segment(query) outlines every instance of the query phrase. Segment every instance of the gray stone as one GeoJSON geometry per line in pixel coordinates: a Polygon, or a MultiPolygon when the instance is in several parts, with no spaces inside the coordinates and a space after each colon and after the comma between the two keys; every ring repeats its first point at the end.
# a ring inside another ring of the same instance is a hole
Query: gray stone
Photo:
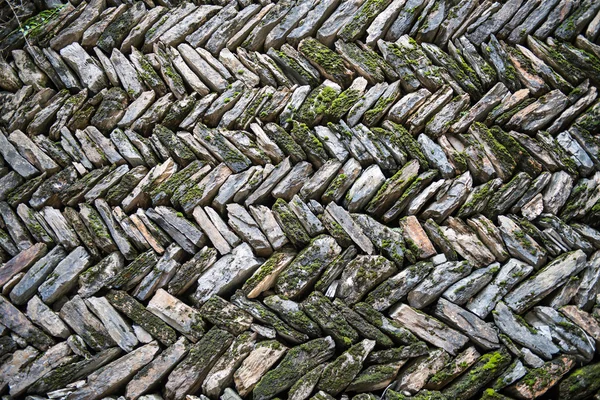
{"type": "Polygon", "coordinates": [[[524,311],[537,303],[557,287],[565,283],[569,277],[581,271],[585,266],[586,255],[581,250],[577,250],[563,254],[555,259],[538,272],[535,276],[525,281],[505,297],[505,301],[510,308],[519,313],[524,311]]]}
{"type": "Polygon", "coordinates": [[[517,318],[503,302],[499,302],[496,306],[493,315],[496,326],[506,335],[512,340],[528,348],[535,353],[546,359],[551,359],[553,355],[561,351],[545,334],[530,326],[525,320],[517,318]]]}
{"type": "Polygon", "coordinates": [[[404,304],[400,304],[391,311],[390,316],[416,335],[427,342],[443,349],[452,355],[456,355],[461,348],[468,342],[468,338],[439,321],[404,304]]]}

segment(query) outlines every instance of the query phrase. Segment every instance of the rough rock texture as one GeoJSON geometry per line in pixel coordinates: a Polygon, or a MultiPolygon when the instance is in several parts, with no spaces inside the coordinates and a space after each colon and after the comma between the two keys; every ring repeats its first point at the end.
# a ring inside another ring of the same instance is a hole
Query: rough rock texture
{"type": "Polygon", "coordinates": [[[28,1],[0,3],[0,393],[16,400],[75,399],[211,400],[332,399],[582,399],[599,397],[600,304],[600,2],[592,0],[292,0],[28,1]]]}

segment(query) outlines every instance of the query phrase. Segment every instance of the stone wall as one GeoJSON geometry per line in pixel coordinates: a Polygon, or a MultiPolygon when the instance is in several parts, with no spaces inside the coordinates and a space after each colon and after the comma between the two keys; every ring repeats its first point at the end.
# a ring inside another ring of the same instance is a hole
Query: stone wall
{"type": "Polygon", "coordinates": [[[268,399],[579,399],[600,397],[600,218],[600,2],[593,0],[349,0],[215,1],[207,2],[93,0],[34,4],[18,30],[12,20],[0,34],[0,247],[0,393],[9,399],[268,399]]]}

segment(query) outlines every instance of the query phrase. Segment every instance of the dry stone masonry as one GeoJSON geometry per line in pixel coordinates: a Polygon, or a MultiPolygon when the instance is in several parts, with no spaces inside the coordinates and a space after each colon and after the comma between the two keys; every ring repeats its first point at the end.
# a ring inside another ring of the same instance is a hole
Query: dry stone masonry
{"type": "Polygon", "coordinates": [[[0,400],[203,400],[600,399],[600,1],[594,0],[79,0],[3,0],[0,11],[0,400]]]}

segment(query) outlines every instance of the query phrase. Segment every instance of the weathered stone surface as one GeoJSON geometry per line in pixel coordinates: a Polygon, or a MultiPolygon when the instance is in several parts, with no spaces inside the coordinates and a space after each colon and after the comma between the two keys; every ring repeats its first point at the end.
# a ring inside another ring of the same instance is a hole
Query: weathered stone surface
{"type": "Polygon", "coordinates": [[[203,303],[210,298],[214,294],[218,295],[227,291],[249,278],[254,271],[261,265],[261,262],[254,256],[250,247],[248,244],[243,244],[233,249],[231,253],[226,255],[210,266],[198,279],[198,285],[194,297],[198,303],[203,303]]]}
{"type": "Polygon", "coordinates": [[[0,323],[13,331],[32,345],[40,350],[47,350],[54,343],[52,339],[39,329],[32,324],[23,313],[10,303],[10,301],[3,296],[0,296],[0,305],[2,313],[0,315],[0,323]]]}
{"type": "Polygon", "coordinates": [[[428,389],[439,390],[446,386],[470,367],[477,361],[481,354],[473,347],[469,347],[461,353],[453,360],[444,367],[444,368],[437,372],[430,378],[425,387],[428,389]]]}
{"type": "Polygon", "coordinates": [[[440,349],[436,349],[427,355],[417,358],[411,366],[405,369],[400,373],[394,386],[395,389],[412,394],[420,391],[430,377],[438,372],[449,360],[449,354],[440,349]]]}
{"type": "Polygon", "coordinates": [[[240,366],[243,361],[250,353],[253,350],[257,337],[256,333],[245,332],[236,337],[233,341],[230,346],[217,361],[207,375],[202,386],[203,391],[211,398],[220,395],[225,388],[233,384],[233,374],[240,366]]]}
{"type": "Polygon", "coordinates": [[[75,42],[61,49],[60,54],[68,65],[77,73],[83,85],[91,91],[95,93],[107,86],[107,80],[103,71],[79,44],[75,42]]]}
{"type": "Polygon", "coordinates": [[[569,277],[581,271],[585,266],[586,255],[580,250],[566,253],[557,258],[543,268],[533,277],[525,281],[512,291],[505,297],[506,304],[517,313],[521,313],[537,303],[558,286],[565,283],[569,277]]]}
{"type": "Polygon", "coordinates": [[[74,296],[71,300],[64,304],[61,309],[59,315],[92,349],[99,351],[110,347],[116,344],[109,335],[107,330],[99,319],[95,317],[86,305],[85,301],[80,296],[74,296]]]}
{"type": "Polygon", "coordinates": [[[551,359],[553,355],[559,352],[559,348],[547,337],[536,329],[531,327],[525,320],[517,318],[503,302],[499,302],[496,306],[493,315],[496,326],[506,335],[512,340],[528,348],[532,351],[546,359],[551,359]]]}
{"type": "Polygon", "coordinates": [[[458,281],[452,285],[443,293],[443,297],[458,305],[463,305],[476,294],[488,285],[492,280],[500,267],[498,263],[493,263],[487,267],[478,269],[476,270],[466,277],[458,281]]]}
{"type": "Polygon", "coordinates": [[[320,390],[326,390],[334,395],[341,393],[354,379],[358,374],[362,368],[362,364],[375,345],[374,341],[366,339],[353,346],[341,355],[334,361],[325,367],[323,371],[317,387],[320,390]]]}
{"type": "Polygon", "coordinates": [[[564,399],[570,398],[577,399],[582,399],[593,393],[600,385],[598,379],[599,367],[599,363],[594,363],[575,370],[564,380],[560,384],[559,388],[560,394],[559,398],[564,399]]]}
{"type": "Polygon", "coordinates": [[[212,296],[200,309],[200,315],[212,324],[223,328],[229,331],[233,334],[240,334],[249,328],[253,321],[252,317],[242,310],[230,303],[217,296],[212,296]]]}
{"type": "Polygon", "coordinates": [[[52,0],[43,4],[21,4],[1,35],[0,88],[0,280],[3,314],[0,323],[0,390],[16,397],[170,399],[305,399],[486,398],[587,398],[596,393],[595,349],[600,343],[598,299],[600,149],[595,136],[599,129],[600,7],[593,0],[424,1],[410,0],[304,1],[214,1],[211,5],[165,0],[122,4],[97,0],[61,5],[52,0]],[[569,376],[574,361],[587,368],[569,376]]]}
{"type": "Polygon", "coordinates": [[[467,172],[451,182],[453,183],[444,194],[439,193],[434,202],[421,213],[421,218],[432,218],[438,223],[442,221],[458,207],[466,198],[472,187],[472,178],[470,173],[467,172]]]}
{"type": "Polygon", "coordinates": [[[444,226],[440,226],[440,230],[450,242],[458,254],[459,254],[469,261],[472,265],[480,267],[493,263],[496,259],[493,254],[485,244],[481,241],[473,230],[459,218],[449,217],[447,221],[448,225],[444,226]]]}
{"type": "Polygon", "coordinates": [[[513,289],[513,287],[528,276],[533,271],[532,267],[516,259],[511,259],[505,264],[504,264],[492,282],[484,288],[478,293],[467,303],[466,307],[481,318],[486,318],[489,313],[493,310],[497,302],[513,289]]]}
{"type": "Polygon", "coordinates": [[[396,271],[395,265],[383,257],[379,256],[358,256],[346,266],[340,279],[340,285],[338,289],[337,296],[347,304],[353,304],[361,300],[364,295],[396,271]]]}
{"type": "Polygon", "coordinates": [[[242,239],[250,244],[258,256],[269,256],[272,252],[271,245],[261,230],[256,222],[245,208],[237,204],[229,204],[227,207],[227,212],[229,220],[229,224],[232,228],[242,239]]]}
{"type": "Polygon", "coordinates": [[[396,320],[416,335],[426,341],[434,345],[442,348],[452,355],[456,355],[459,349],[463,347],[468,342],[468,338],[460,333],[448,327],[448,326],[433,318],[404,304],[401,304],[392,310],[390,316],[396,320]]]}
{"type": "Polygon", "coordinates": [[[227,332],[213,327],[203,338],[194,345],[189,348],[188,354],[169,375],[164,391],[165,397],[169,399],[183,398],[188,394],[196,392],[201,386],[204,379],[214,364],[227,348],[233,340],[233,336],[227,332]]]}
{"type": "Polygon", "coordinates": [[[341,314],[326,297],[318,292],[313,292],[302,304],[302,309],[313,320],[319,324],[323,332],[331,336],[335,341],[337,345],[347,348],[358,340],[358,334],[348,323],[341,314]]]}
{"type": "Polygon", "coordinates": [[[70,331],[63,321],[44,303],[36,295],[27,302],[27,317],[34,323],[40,327],[51,336],[66,339],[71,335],[70,331]]]}
{"type": "Polygon", "coordinates": [[[575,360],[569,356],[562,356],[546,363],[539,368],[531,370],[517,383],[506,388],[506,392],[519,398],[530,399],[538,397],[544,394],[556,384],[566,374],[575,366],[575,360]],[[537,378],[544,375],[543,379],[537,378]]]}
{"type": "Polygon", "coordinates": [[[47,247],[45,244],[40,243],[30,247],[27,249],[22,251],[3,265],[0,269],[0,285],[4,285],[14,276],[20,272],[31,267],[38,260],[46,255],[47,247]]]}
{"type": "Polygon", "coordinates": [[[24,394],[28,387],[49,372],[55,367],[58,366],[63,359],[70,355],[71,351],[68,345],[64,341],[50,348],[42,356],[37,359],[25,370],[14,376],[9,382],[9,392],[11,396],[16,396],[24,394]]]}
{"type": "Polygon", "coordinates": [[[334,352],[334,343],[333,338],[329,337],[316,339],[289,350],[279,365],[274,369],[263,376],[255,388],[253,392],[257,399],[267,399],[291,387],[293,383],[315,367],[323,363],[333,356],[334,352]]]}
{"type": "Polygon", "coordinates": [[[434,313],[437,317],[463,332],[480,347],[486,350],[492,350],[500,347],[500,342],[496,333],[489,325],[472,313],[444,299],[440,299],[437,303],[434,313]]]}
{"type": "Polygon", "coordinates": [[[186,339],[182,337],[174,344],[166,349],[140,370],[129,382],[126,387],[126,396],[130,398],[135,399],[148,392],[157,385],[157,382],[166,377],[172,368],[186,356],[189,346],[189,344],[186,339]]]}
{"type": "Polygon", "coordinates": [[[174,330],[172,329],[159,318],[149,311],[140,303],[124,291],[110,290],[106,296],[113,306],[123,313],[134,322],[139,325],[151,335],[156,338],[162,343],[168,346],[172,345],[176,340],[176,335],[174,330]]]}
{"type": "Polygon", "coordinates": [[[312,337],[318,337],[322,334],[319,326],[308,317],[301,308],[300,304],[279,295],[275,295],[264,298],[264,304],[273,310],[287,323],[292,327],[312,337]]]}
{"type": "Polygon", "coordinates": [[[109,393],[119,387],[130,379],[141,369],[150,362],[159,350],[159,346],[155,341],[139,348],[107,365],[87,380],[86,385],[69,394],[68,398],[75,399],[82,399],[87,398],[94,399],[98,399],[109,393]]]}
{"type": "Polygon", "coordinates": [[[40,285],[38,290],[43,301],[47,303],[53,303],[73,288],[77,281],[79,274],[85,270],[90,264],[90,256],[83,247],[80,246],[67,255],[63,260],[59,262],[45,281],[40,285]]]}
{"type": "Polygon", "coordinates": [[[205,328],[199,312],[171,295],[163,289],[158,289],[148,304],[147,310],[157,316],[170,326],[183,334],[193,342],[195,342],[202,337],[205,328]]]}
{"type": "Polygon", "coordinates": [[[504,348],[497,351],[489,353],[487,353],[480,357],[478,361],[470,368],[469,373],[463,375],[452,383],[450,386],[443,390],[444,395],[462,399],[466,399],[471,397],[478,391],[499,376],[509,365],[511,361],[511,356],[504,348]]]}
{"type": "Polygon", "coordinates": [[[244,396],[254,389],[257,384],[269,369],[283,357],[288,348],[276,341],[264,341],[256,344],[254,349],[250,353],[247,358],[243,361],[240,367],[234,374],[234,380],[236,388],[239,394],[244,396]]]}
{"type": "Polygon", "coordinates": [[[307,291],[316,281],[321,273],[334,258],[341,252],[341,248],[332,237],[323,235],[316,238],[301,252],[297,256],[288,267],[279,274],[275,287],[277,292],[287,297],[294,298],[299,296],[307,291]]]}
{"type": "Polygon", "coordinates": [[[460,262],[448,262],[435,266],[430,274],[413,289],[408,294],[407,299],[410,306],[419,309],[421,309],[434,302],[447,288],[458,280],[463,278],[471,272],[472,267],[468,261],[460,262]]]}

